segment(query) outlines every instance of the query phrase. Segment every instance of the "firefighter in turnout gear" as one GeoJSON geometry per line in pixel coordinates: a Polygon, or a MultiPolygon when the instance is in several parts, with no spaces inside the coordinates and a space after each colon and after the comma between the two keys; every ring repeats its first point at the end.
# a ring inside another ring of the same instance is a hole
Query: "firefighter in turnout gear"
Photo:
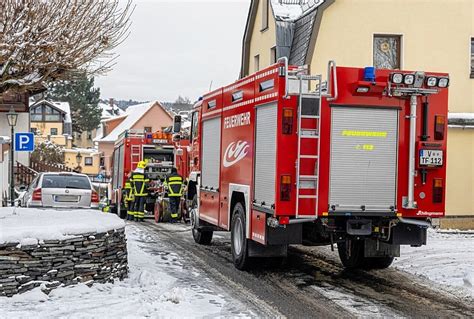
{"type": "Polygon", "coordinates": [[[126,180],[125,186],[123,192],[123,198],[127,212],[127,220],[133,220],[134,218],[134,210],[133,212],[134,204],[134,200],[135,198],[131,180],[130,178],[126,180]]]}
{"type": "Polygon", "coordinates": [[[131,179],[133,189],[134,199],[133,211],[133,215],[136,221],[143,221],[144,217],[144,212],[145,208],[146,198],[148,196],[147,185],[149,181],[145,176],[146,161],[140,161],[138,164],[136,169],[132,172],[131,179]]]}
{"type": "Polygon", "coordinates": [[[172,221],[177,221],[180,202],[183,190],[183,179],[177,172],[177,170],[174,166],[171,170],[170,176],[169,174],[165,181],[165,188],[168,194],[169,201],[170,205],[170,209],[172,221]]]}

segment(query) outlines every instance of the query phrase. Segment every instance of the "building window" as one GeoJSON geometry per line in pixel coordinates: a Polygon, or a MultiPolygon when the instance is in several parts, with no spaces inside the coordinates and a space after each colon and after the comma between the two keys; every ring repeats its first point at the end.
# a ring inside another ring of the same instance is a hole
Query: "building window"
{"type": "Polygon", "coordinates": [[[474,78],[474,37],[472,37],[470,43],[471,41],[470,46],[471,50],[470,51],[471,55],[470,59],[471,63],[470,74],[470,78],[474,78]]]}
{"type": "Polygon", "coordinates": [[[259,55],[256,55],[254,58],[254,70],[255,72],[259,71],[260,67],[259,66],[259,55]]]}
{"type": "Polygon", "coordinates": [[[92,166],[93,164],[93,157],[85,157],[85,166],[92,166]]]}
{"type": "Polygon", "coordinates": [[[41,105],[34,108],[30,111],[31,119],[31,121],[38,122],[45,122],[43,121],[52,122],[60,122],[62,121],[61,114],[60,112],[47,105],[41,105]]]}
{"type": "Polygon", "coordinates": [[[276,47],[273,47],[269,50],[271,51],[270,54],[270,64],[273,64],[277,62],[276,47]]]}
{"type": "Polygon", "coordinates": [[[401,69],[401,36],[397,35],[374,35],[373,46],[373,64],[375,68],[382,69],[401,69]]]}
{"type": "Polygon", "coordinates": [[[92,133],[93,132],[89,131],[87,133],[87,138],[88,140],[92,140],[92,133]]]}
{"type": "Polygon", "coordinates": [[[50,128],[50,135],[58,135],[58,129],[56,128],[50,128]]]}
{"type": "Polygon", "coordinates": [[[151,133],[152,131],[152,127],[144,127],[144,132],[147,133],[151,133]]]}
{"type": "Polygon", "coordinates": [[[42,106],[38,106],[32,109],[30,115],[31,113],[31,121],[42,121],[42,106]]]}
{"type": "Polygon", "coordinates": [[[44,111],[45,115],[44,118],[45,121],[60,122],[61,120],[60,113],[56,110],[52,108],[49,106],[44,106],[44,111]]]}
{"type": "Polygon", "coordinates": [[[261,31],[268,29],[269,15],[269,0],[263,0],[262,3],[262,26],[261,31]]]}

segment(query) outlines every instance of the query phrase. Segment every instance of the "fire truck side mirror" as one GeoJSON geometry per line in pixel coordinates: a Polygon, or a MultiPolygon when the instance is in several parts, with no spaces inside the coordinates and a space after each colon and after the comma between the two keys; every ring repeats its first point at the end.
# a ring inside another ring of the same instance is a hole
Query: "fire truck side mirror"
{"type": "Polygon", "coordinates": [[[181,120],[182,120],[180,115],[176,115],[174,116],[173,129],[173,133],[180,133],[181,129],[181,120]]]}
{"type": "Polygon", "coordinates": [[[184,152],[183,153],[183,149],[179,148],[177,149],[176,150],[176,155],[178,156],[182,156],[184,152]]]}

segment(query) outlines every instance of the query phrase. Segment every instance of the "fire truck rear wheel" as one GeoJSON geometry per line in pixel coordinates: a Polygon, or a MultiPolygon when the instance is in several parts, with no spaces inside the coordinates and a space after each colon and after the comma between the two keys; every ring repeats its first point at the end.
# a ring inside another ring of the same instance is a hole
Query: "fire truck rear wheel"
{"type": "Polygon", "coordinates": [[[231,228],[231,246],[233,261],[236,268],[240,270],[245,270],[251,267],[251,259],[248,255],[248,244],[246,236],[246,232],[245,211],[243,206],[241,203],[237,203],[233,210],[233,214],[231,228]]]}
{"type": "Polygon", "coordinates": [[[364,241],[349,240],[347,241],[338,243],[337,246],[340,259],[344,267],[350,269],[360,268],[364,268],[365,264],[364,251],[364,241]],[[349,247],[346,247],[348,243],[349,247]]]}

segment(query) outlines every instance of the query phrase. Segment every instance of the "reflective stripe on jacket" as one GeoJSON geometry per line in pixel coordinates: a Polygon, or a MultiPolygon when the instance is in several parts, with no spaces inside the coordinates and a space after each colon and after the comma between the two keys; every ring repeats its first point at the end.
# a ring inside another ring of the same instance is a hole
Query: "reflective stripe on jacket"
{"type": "Polygon", "coordinates": [[[133,201],[134,199],[134,195],[132,185],[132,184],[129,179],[125,184],[123,191],[124,193],[124,200],[127,201],[133,201]]]}
{"type": "Polygon", "coordinates": [[[144,174],[140,173],[133,172],[131,177],[131,181],[133,186],[133,194],[136,196],[141,197],[146,196],[148,195],[146,189],[146,183],[149,182],[149,179],[146,179],[144,174]]]}
{"type": "Polygon", "coordinates": [[[183,179],[180,175],[176,174],[172,174],[166,178],[166,184],[168,191],[168,196],[173,197],[178,197],[182,196],[183,186],[183,179]]]}

